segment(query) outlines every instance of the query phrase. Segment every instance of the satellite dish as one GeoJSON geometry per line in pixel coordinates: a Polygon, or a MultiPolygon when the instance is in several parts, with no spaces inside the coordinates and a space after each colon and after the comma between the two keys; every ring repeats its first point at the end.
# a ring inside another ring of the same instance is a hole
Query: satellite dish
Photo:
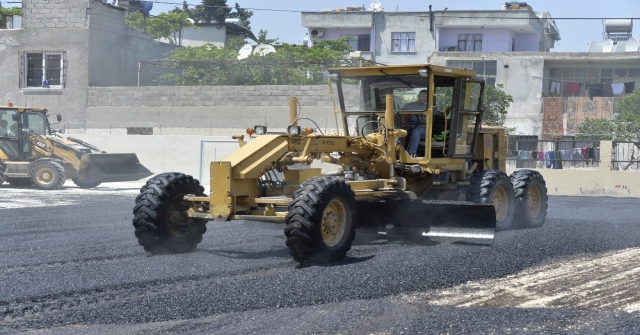
{"type": "Polygon", "coordinates": [[[370,8],[372,8],[374,10],[380,9],[382,5],[380,1],[372,1],[370,4],[370,8]]]}
{"type": "Polygon", "coordinates": [[[195,24],[195,21],[193,19],[189,18],[186,19],[192,24],[195,24]]]}
{"type": "Polygon", "coordinates": [[[246,44],[239,50],[237,58],[239,60],[247,58],[252,52],[253,50],[253,48],[251,44],[246,44]]]}
{"type": "Polygon", "coordinates": [[[324,8],[319,11],[323,12],[329,12],[332,10],[329,8],[324,8]]]}
{"type": "Polygon", "coordinates": [[[272,53],[276,51],[274,47],[270,45],[264,44],[260,44],[253,50],[253,54],[257,54],[258,55],[263,56],[267,54],[272,53]]]}

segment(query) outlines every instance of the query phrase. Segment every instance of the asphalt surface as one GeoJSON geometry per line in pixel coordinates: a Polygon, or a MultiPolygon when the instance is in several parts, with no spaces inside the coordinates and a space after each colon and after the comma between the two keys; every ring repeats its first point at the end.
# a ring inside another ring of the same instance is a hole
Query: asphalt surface
{"type": "Polygon", "coordinates": [[[5,184],[0,187],[0,334],[22,333],[39,334],[183,334],[605,334],[640,334],[640,292],[635,281],[640,271],[640,199],[572,197],[551,197],[547,222],[543,228],[498,233],[492,242],[439,240],[376,235],[358,231],[356,240],[345,261],[331,265],[301,267],[289,257],[284,241],[282,225],[242,221],[211,223],[198,249],[191,254],[152,256],[145,253],[133,236],[132,210],[139,185],[120,184],[84,191],[69,185],[58,192],[11,188],[5,184]]]}

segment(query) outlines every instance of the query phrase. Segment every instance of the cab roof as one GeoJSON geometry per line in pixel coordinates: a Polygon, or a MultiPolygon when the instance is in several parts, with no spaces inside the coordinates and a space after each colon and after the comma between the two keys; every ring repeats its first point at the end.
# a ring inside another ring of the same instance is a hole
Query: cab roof
{"type": "Polygon", "coordinates": [[[329,73],[335,73],[342,77],[380,76],[385,75],[408,75],[417,74],[420,69],[426,69],[432,72],[436,75],[451,77],[457,77],[472,78],[477,76],[475,71],[452,67],[428,64],[413,64],[411,65],[398,65],[382,66],[360,67],[354,67],[332,68],[328,69],[329,73]]]}

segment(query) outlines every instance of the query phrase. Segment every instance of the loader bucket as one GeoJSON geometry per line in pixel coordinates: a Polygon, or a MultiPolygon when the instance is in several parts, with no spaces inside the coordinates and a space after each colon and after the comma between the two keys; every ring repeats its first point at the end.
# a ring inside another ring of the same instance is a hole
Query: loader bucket
{"type": "Polygon", "coordinates": [[[392,225],[395,232],[407,232],[416,233],[425,236],[480,239],[490,239],[494,237],[496,225],[496,217],[494,205],[483,205],[470,202],[429,200],[402,200],[400,201],[383,201],[379,202],[369,201],[358,201],[358,218],[362,225],[370,227],[373,222],[376,226],[385,225],[392,225]]]}
{"type": "Polygon", "coordinates": [[[136,154],[130,153],[99,153],[95,154],[86,154],[82,156],[80,165],[79,180],[86,182],[110,182],[135,181],[150,176],[152,173],[147,168],[140,164],[136,154]]]}

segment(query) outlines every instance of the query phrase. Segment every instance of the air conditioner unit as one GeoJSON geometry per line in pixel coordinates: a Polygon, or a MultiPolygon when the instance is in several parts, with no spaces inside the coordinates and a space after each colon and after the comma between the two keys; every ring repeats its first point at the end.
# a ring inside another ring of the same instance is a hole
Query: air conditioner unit
{"type": "Polygon", "coordinates": [[[311,30],[310,33],[312,37],[322,37],[324,35],[324,31],[323,29],[319,29],[315,28],[311,30]]]}

